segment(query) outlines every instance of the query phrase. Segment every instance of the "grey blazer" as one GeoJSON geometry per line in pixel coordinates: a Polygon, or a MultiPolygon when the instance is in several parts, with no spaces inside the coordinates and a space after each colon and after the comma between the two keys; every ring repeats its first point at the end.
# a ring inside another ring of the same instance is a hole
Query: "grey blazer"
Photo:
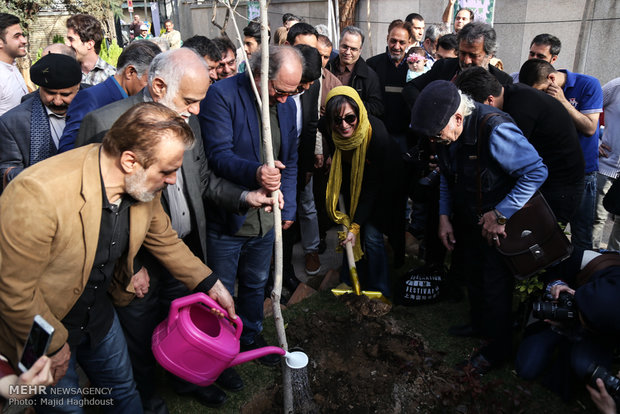
{"type": "MultiPolygon", "coordinates": [[[[242,187],[216,176],[208,167],[207,160],[202,141],[199,123],[195,116],[190,116],[189,124],[196,138],[194,146],[185,152],[183,162],[183,178],[189,206],[195,220],[196,230],[200,240],[200,252],[193,246],[189,247],[206,262],[206,216],[203,199],[207,199],[219,206],[231,212],[239,212],[240,205],[239,201],[244,190],[242,187]]],[[[82,121],[75,145],[77,147],[88,144],[102,141],[104,135],[118,118],[134,105],[151,100],[147,87],[142,92],[119,101],[114,102],[87,114],[82,121]]],[[[162,202],[165,209],[169,206],[165,190],[162,194],[162,202]]]]}
{"type": "MultiPolygon", "coordinates": [[[[5,185],[24,169],[30,166],[31,124],[31,113],[32,101],[26,101],[3,114],[0,118],[0,179],[4,180],[5,185]],[[15,167],[7,175],[6,171],[11,167],[15,167]]],[[[0,192],[4,186],[0,186],[0,192]]]]}

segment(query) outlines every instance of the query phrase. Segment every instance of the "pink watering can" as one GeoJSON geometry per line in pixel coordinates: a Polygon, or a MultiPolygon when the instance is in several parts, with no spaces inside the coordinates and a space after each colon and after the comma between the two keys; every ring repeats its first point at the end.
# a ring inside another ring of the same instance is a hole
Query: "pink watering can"
{"type": "Polygon", "coordinates": [[[228,313],[216,302],[204,293],[196,293],[172,301],[168,318],[158,325],[153,334],[152,341],[152,350],[156,359],[165,369],[179,377],[197,385],[206,386],[214,383],[224,369],[270,354],[279,354],[285,356],[287,365],[294,369],[304,368],[309,360],[303,352],[287,352],[282,348],[271,346],[239,353],[240,345],[239,339],[243,328],[241,318],[234,320],[229,319],[228,313]],[[225,314],[225,318],[219,317],[211,312],[212,307],[225,314]]]}

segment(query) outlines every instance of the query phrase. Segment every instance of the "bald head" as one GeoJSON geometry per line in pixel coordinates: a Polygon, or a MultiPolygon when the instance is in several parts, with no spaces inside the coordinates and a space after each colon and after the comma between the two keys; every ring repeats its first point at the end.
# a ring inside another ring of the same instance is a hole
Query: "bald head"
{"type": "Polygon", "coordinates": [[[197,115],[199,111],[199,103],[205,96],[210,83],[208,67],[204,59],[191,49],[187,48],[181,48],[162,53],[154,58],[149,70],[148,88],[155,102],[159,102],[176,111],[186,119],[192,114],[197,115]]]}
{"type": "Polygon", "coordinates": [[[75,60],[76,56],[76,52],[69,46],[62,43],[54,43],[47,46],[42,52],[41,57],[45,56],[49,54],[61,54],[73,57],[75,60]]]}
{"type": "MultiPolygon", "coordinates": [[[[281,103],[285,102],[289,95],[298,94],[298,87],[300,83],[303,70],[304,60],[303,56],[299,50],[290,46],[271,46],[269,49],[269,83],[270,107],[279,102],[281,103]]],[[[253,54],[250,62],[252,71],[258,84],[260,78],[260,74],[261,52],[253,54]]]]}

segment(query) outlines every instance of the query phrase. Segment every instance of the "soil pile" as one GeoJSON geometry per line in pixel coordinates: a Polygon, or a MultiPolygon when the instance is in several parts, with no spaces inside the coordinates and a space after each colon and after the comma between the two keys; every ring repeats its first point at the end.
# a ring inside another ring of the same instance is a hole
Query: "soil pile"
{"type": "MultiPolygon", "coordinates": [[[[389,312],[389,307],[376,300],[372,301],[363,296],[345,295],[339,298],[347,304],[349,311],[336,313],[328,310],[311,311],[288,322],[287,333],[289,344],[301,347],[310,357],[308,372],[310,391],[318,413],[430,413],[435,412],[458,413],[488,413],[521,412],[520,402],[528,397],[525,389],[510,389],[499,383],[481,383],[479,377],[457,370],[443,362],[443,355],[429,348],[423,337],[415,332],[415,328],[393,318],[389,312]]],[[[280,390],[273,390],[274,394],[269,397],[265,395],[247,405],[243,412],[281,413],[281,406],[273,406],[282,402],[280,390]]]]}

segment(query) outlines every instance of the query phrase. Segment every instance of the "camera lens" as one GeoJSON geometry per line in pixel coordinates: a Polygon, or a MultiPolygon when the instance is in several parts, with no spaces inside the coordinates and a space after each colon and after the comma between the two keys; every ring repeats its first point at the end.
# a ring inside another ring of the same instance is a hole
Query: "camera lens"
{"type": "Polygon", "coordinates": [[[620,380],[617,376],[612,375],[607,371],[605,367],[601,366],[596,366],[593,362],[587,371],[592,373],[589,379],[589,383],[594,389],[598,389],[598,386],[596,384],[596,379],[600,378],[603,382],[608,393],[617,401],[620,396],[620,380]]]}

